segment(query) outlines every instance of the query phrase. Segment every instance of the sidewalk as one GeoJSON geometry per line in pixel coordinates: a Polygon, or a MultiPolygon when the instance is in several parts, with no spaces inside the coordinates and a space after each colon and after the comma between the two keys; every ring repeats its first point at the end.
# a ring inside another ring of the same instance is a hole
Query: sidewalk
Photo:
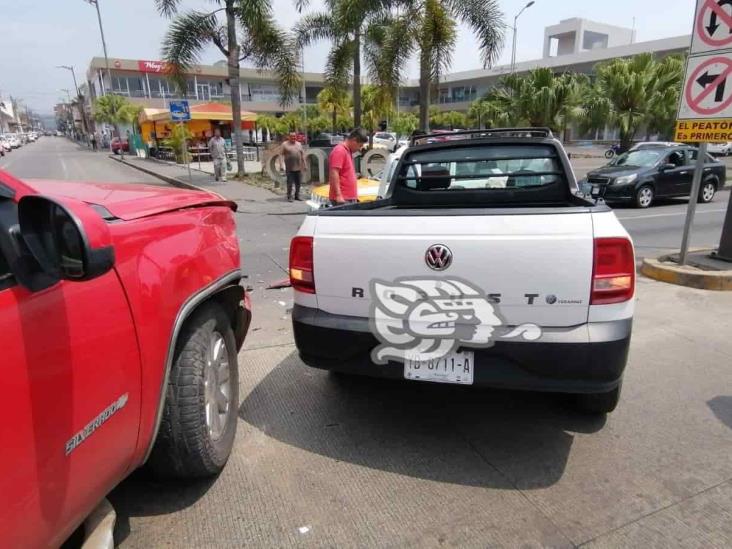
{"type": "Polygon", "coordinates": [[[109,155],[112,159],[159,178],[174,186],[197,190],[203,190],[215,192],[237,203],[239,212],[277,215],[288,214],[303,214],[309,211],[304,201],[288,203],[286,197],[274,193],[268,190],[236,180],[230,180],[226,182],[216,182],[211,174],[195,169],[191,165],[190,178],[187,167],[154,159],[145,159],[134,156],[125,156],[123,161],[119,156],[109,155]]]}

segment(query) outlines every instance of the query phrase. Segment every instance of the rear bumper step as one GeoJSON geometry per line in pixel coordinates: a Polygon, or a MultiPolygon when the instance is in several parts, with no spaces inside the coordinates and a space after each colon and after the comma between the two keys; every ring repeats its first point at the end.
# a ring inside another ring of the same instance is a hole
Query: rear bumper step
{"type": "MultiPolygon", "coordinates": [[[[540,340],[516,342],[498,341],[489,349],[475,349],[474,385],[526,390],[577,393],[598,393],[610,391],[620,383],[627,359],[632,327],[632,318],[615,321],[585,324],[567,328],[545,329],[540,340]]],[[[296,344],[302,360],[311,367],[347,373],[396,379],[403,379],[403,365],[394,361],[382,366],[371,361],[370,353],[379,341],[370,331],[368,319],[327,313],[320,310],[295,305],[293,312],[293,325],[296,344]]]]}

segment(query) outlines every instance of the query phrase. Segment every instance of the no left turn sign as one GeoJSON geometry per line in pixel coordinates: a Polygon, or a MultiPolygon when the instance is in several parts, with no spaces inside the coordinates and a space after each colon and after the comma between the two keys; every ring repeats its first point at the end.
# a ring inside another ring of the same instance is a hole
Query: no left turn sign
{"type": "Polygon", "coordinates": [[[683,92],[680,103],[678,119],[728,118],[732,116],[732,59],[726,56],[714,55],[689,58],[683,92]]]}
{"type": "Polygon", "coordinates": [[[697,4],[691,50],[692,55],[700,53],[722,49],[732,48],[732,0],[697,0],[697,4]]]}

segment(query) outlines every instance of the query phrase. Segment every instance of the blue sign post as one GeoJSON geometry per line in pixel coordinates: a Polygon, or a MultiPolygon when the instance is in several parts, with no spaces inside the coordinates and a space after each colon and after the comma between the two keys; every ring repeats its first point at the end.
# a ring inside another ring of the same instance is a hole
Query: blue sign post
{"type": "MultiPolygon", "coordinates": [[[[169,109],[171,116],[171,121],[178,122],[182,126],[184,122],[192,120],[191,119],[190,109],[188,100],[181,100],[177,101],[170,101],[169,105],[169,109]]],[[[182,144],[182,157],[186,162],[188,167],[189,179],[192,183],[192,177],[190,165],[190,158],[188,152],[187,141],[185,138],[182,144]]]]}
{"type": "Polygon", "coordinates": [[[169,109],[171,114],[171,120],[175,122],[182,122],[191,120],[191,116],[190,111],[189,104],[187,100],[181,100],[179,101],[170,101],[169,105],[169,109]]]}

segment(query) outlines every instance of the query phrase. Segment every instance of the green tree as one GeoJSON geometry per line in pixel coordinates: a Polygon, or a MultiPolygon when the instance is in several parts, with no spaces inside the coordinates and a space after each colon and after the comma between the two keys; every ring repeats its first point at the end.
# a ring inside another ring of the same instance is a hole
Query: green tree
{"type": "Polygon", "coordinates": [[[330,114],[332,123],[331,127],[333,132],[336,131],[338,115],[348,115],[350,112],[350,99],[347,92],[343,88],[330,86],[327,86],[317,94],[317,99],[318,107],[322,114],[330,114]]]}
{"type": "MultiPolygon", "coordinates": [[[[98,122],[109,124],[113,126],[117,137],[121,137],[120,124],[131,124],[137,117],[141,109],[141,107],[132,103],[122,96],[111,94],[107,94],[96,99],[93,108],[93,113],[94,119],[98,122]]],[[[123,150],[119,151],[123,156],[123,150]]]]}
{"type": "Polygon", "coordinates": [[[607,126],[616,127],[619,132],[621,148],[626,149],[630,147],[638,131],[644,124],[658,131],[670,131],[670,120],[674,113],[683,70],[683,63],[678,58],[659,62],[649,53],[643,53],[628,59],[616,59],[596,65],[594,84],[586,89],[584,100],[584,126],[589,129],[601,129],[607,126]]]}
{"type": "Polygon", "coordinates": [[[363,108],[362,125],[369,133],[369,145],[373,145],[373,134],[379,127],[382,122],[390,116],[393,108],[391,104],[388,100],[388,96],[384,94],[380,86],[372,85],[365,85],[362,89],[362,102],[363,108]]]}
{"type": "Polygon", "coordinates": [[[392,121],[391,126],[393,131],[399,136],[409,136],[418,128],[419,120],[413,113],[408,112],[406,113],[399,113],[392,121]]]}
{"type": "MultiPolygon", "coordinates": [[[[364,41],[374,33],[369,28],[383,24],[393,0],[325,0],[325,10],[303,16],[294,29],[300,48],[321,40],[330,40],[331,46],[326,65],[326,79],[330,87],[346,91],[350,79],[352,88],[354,119],[356,126],[361,126],[362,107],[361,78],[362,71],[361,64],[362,48],[364,41]]],[[[309,0],[302,0],[298,5],[307,5],[309,0]]]]}
{"type": "Polygon", "coordinates": [[[275,135],[285,133],[288,129],[281,119],[271,115],[258,115],[257,120],[257,126],[262,129],[266,130],[270,139],[275,135]]]}
{"type": "Polygon", "coordinates": [[[497,115],[499,120],[516,124],[524,124],[534,127],[548,127],[561,136],[571,120],[579,118],[582,114],[582,96],[584,77],[570,73],[555,75],[549,68],[537,68],[525,75],[514,74],[506,75],[500,80],[499,87],[493,90],[486,99],[487,104],[482,107],[489,117],[497,115]],[[490,113],[493,108],[498,112],[490,113]]]}
{"type": "Polygon", "coordinates": [[[669,56],[656,63],[655,90],[654,100],[650,103],[646,119],[647,131],[651,133],[657,133],[666,140],[672,140],[675,128],[677,111],[684,74],[684,59],[680,56],[669,56]]]}
{"type": "Polygon", "coordinates": [[[171,133],[170,137],[164,140],[163,144],[167,147],[173,148],[176,162],[181,163],[186,163],[190,161],[190,155],[187,146],[187,142],[192,138],[192,134],[185,125],[180,124],[176,124],[171,133]]]}
{"type": "Polygon", "coordinates": [[[385,41],[387,53],[382,61],[384,65],[379,72],[383,79],[391,78],[390,88],[398,86],[398,79],[410,57],[416,53],[419,67],[420,107],[419,111],[420,127],[428,131],[430,119],[429,113],[431,89],[451,65],[453,52],[457,38],[457,25],[461,22],[467,24],[477,36],[477,49],[484,66],[492,64],[497,58],[501,50],[505,28],[497,0],[402,0],[397,14],[390,19],[385,41]]]}
{"type": "Polygon", "coordinates": [[[459,129],[466,129],[467,123],[467,118],[466,114],[456,111],[449,111],[441,114],[441,123],[444,128],[452,130],[459,129]]]}
{"type": "Polygon", "coordinates": [[[170,75],[179,85],[180,89],[185,89],[184,73],[197,62],[203,50],[210,45],[214,46],[227,58],[228,80],[231,90],[231,101],[233,120],[233,140],[236,151],[239,177],[245,176],[241,126],[240,67],[241,61],[248,61],[258,68],[273,70],[277,77],[283,106],[287,106],[300,91],[299,54],[294,39],[276,25],[272,12],[270,0],[211,0],[219,7],[210,12],[194,11],[177,13],[182,0],[154,0],[159,12],[165,17],[174,17],[163,41],[163,57],[170,67],[170,75]]]}

